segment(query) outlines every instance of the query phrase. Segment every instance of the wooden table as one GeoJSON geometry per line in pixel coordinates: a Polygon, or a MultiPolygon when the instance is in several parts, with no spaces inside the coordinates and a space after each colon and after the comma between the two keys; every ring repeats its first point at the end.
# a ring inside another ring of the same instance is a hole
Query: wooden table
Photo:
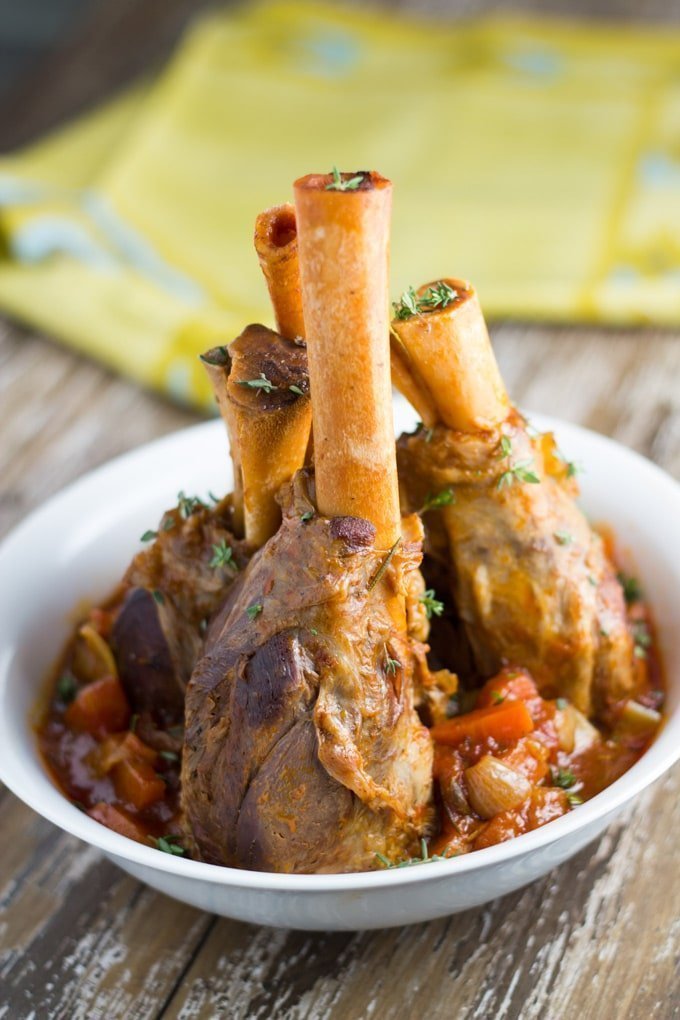
{"type": "MultiPolygon", "coordinates": [[[[331,1018],[337,1020],[408,1018],[542,1018],[668,1018],[680,1016],[678,965],[680,922],[680,768],[652,788],[600,841],[538,883],[477,910],[417,927],[355,934],[311,934],[259,928],[212,917],[154,893],[30,811],[6,791],[0,790],[0,1018],[91,1020],[158,1018],[331,1018]]],[[[23,328],[0,320],[0,535],[67,482],[117,454],[197,419],[23,328]]],[[[680,337],[672,333],[497,324],[492,334],[509,390],[521,405],[576,421],[628,443],[680,479],[680,337]]],[[[165,22],[158,5],[129,2],[114,6],[124,18],[143,6],[153,8],[163,30],[178,29],[188,4],[167,2],[165,22]]],[[[39,98],[29,88],[24,97],[28,120],[38,123],[39,98]]]]}

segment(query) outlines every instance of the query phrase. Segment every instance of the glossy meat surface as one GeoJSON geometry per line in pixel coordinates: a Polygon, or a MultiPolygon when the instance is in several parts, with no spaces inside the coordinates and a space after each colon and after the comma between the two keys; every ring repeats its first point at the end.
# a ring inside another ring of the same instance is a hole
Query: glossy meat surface
{"type": "Polygon", "coordinates": [[[248,561],[248,546],[233,536],[230,499],[210,508],[198,501],[183,497],[179,507],[165,514],[154,542],[134,558],[122,582],[122,603],[112,628],[111,643],[122,682],[134,711],[149,714],[157,724],[164,726],[181,722],[183,718],[185,688],[202,647],[206,623],[223,601],[238,572],[248,561]]]}
{"type": "Polygon", "coordinates": [[[424,506],[431,495],[451,490],[453,502],[425,515],[426,530],[433,555],[446,566],[454,598],[472,648],[476,666],[483,676],[492,676],[504,663],[520,664],[531,672],[542,691],[567,697],[584,713],[601,712],[631,693],[634,680],[632,639],[627,625],[623,593],[597,533],[593,531],[575,501],[576,488],[565,463],[558,458],[550,436],[531,440],[520,414],[513,412],[501,430],[466,434],[440,426],[401,437],[397,448],[403,499],[409,511],[424,506]]]}
{"type": "Polygon", "coordinates": [[[298,476],[289,493],[281,529],[255,556],[209,629],[204,657],[197,664],[187,690],[182,805],[187,833],[196,855],[206,861],[253,869],[286,872],[326,872],[360,870],[376,866],[376,852],[397,857],[410,851],[431,820],[431,742],[413,707],[414,672],[419,669],[423,649],[395,628],[385,591],[391,587],[403,591],[420,560],[420,541],[403,541],[378,579],[388,551],[374,549],[372,524],[357,518],[324,518],[316,515],[303,474],[298,476]]]}

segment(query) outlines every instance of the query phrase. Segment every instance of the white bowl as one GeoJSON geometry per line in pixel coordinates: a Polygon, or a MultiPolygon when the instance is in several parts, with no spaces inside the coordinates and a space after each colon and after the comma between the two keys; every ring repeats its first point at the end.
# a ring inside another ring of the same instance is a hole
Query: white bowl
{"type": "MultiPolygon", "coordinates": [[[[201,494],[227,491],[232,483],[227,445],[222,422],[215,421],[184,430],[124,456],[79,480],[28,518],[0,548],[0,779],[30,807],[63,829],[99,849],[126,871],[167,895],[218,914],[260,924],[323,930],[356,930],[420,922],[473,907],[532,882],[594,840],[625,804],[665,772],[680,755],[680,486],[645,459],[607,439],[578,427],[536,415],[532,420],[539,429],[554,429],[568,457],[584,464],[583,504],[592,519],[612,524],[620,544],[631,551],[635,569],[653,606],[669,683],[667,721],[655,743],[625,775],[584,805],[543,827],[508,842],[455,859],[392,871],[328,876],[282,875],[223,868],[167,855],[127,839],[98,824],[70,804],[51,782],[41,763],[31,722],[36,697],[72,626],[73,607],[85,600],[96,602],[109,594],[139,544],[139,534],[156,524],[163,509],[175,503],[178,490],[201,494]]],[[[416,419],[407,404],[399,399],[394,406],[397,431],[412,427],[416,419]]]]}

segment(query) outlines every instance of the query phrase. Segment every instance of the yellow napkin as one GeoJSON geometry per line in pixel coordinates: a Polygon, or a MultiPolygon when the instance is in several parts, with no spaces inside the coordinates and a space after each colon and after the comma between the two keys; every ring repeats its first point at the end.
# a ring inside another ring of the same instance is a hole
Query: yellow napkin
{"type": "Polygon", "coordinates": [[[310,170],[378,168],[395,181],[392,257],[393,293],[440,275],[466,276],[477,285],[487,315],[620,322],[680,323],[680,32],[538,19],[493,17],[449,24],[298,2],[277,2],[209,16],[196,24],[161,77],[23,152],[0,160],[0,307],[142,381],[183,400],[210,406],[210,392],[195,356],[212,343],[227,341],[252,320],[272,320],[252,246],[253,221],[259,209],[291,198],[291,180],[310,170]]]}

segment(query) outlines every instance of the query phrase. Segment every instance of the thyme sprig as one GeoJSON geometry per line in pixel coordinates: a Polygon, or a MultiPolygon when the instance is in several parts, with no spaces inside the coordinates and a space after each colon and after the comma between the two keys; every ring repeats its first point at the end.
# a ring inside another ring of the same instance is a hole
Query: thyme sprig
{"type": "Polygon", "coordinates": [[[206,505],[199,497],[193,496],[187,496],[182,489],[178,494],[178,509],[181,517],[186,520],[193,514],[199,510],[206,509],[206,505]]]}
{"type": "Polygon", "coordinates": [[[448,488],[437,493],[428,493],[426,497],[423,505],[419,512],[423,513],[431,510],[438,509],[451,505],[455,503],[455,494],[452,488],[448,488]]]}
{"type": "Polygon", "coordinates": [[[638,579],[633,576],[627,575],[623,572],[618,572],[618,578],[622,587],[625,600],[628,605],[641,601],[643,595],[642,588],[638,579]]]}
{"type": "Polygon", "coordinates": [[[419,597],[419,602],[424,606],[427,618],[430,619],[434,616],[441,616],[444,610],[444,603],[436,599],[434,589],[427,589],[424,594],[419,597]]]}
{"type": "Polygon", "coordinates": [[[447,860],[457,855],[455,853],[439,854],[429,854],[427,839],[422,838],[421,841],[421,856],[408,858],[400,861],[390,861],[384,854],[380,853],[375,854],[376,859],[382,864],[385,869],[396,869],[414,866],[431,862],[447,860]]]}
{"type": "Polygon", "coordinates": [[[385,558],[368,585],[367,592],[371,592],[381,580],[390,564],[401,541],[401,537],[399,537],[388,552],[385,558]]]}
{"type": "Polygon", "coordinates": [[[444,309],[454,302],[458,297],[458,292],[443,281],[439,281],[430,286],[419,296],[413,287],[409,286],[402,294],[397,302],[393,302],[394,317],[398,320],[406,320],[416,315],[434,311],[438,309],[444,309]]]}
{"type": "Polygon", "coordinates": [[[238,385],[249,388],[262,391],[268,394],[279,388],[276,385],[272,383],[264,373],[260,373],[259,378],[248,380],[239,380],[238,385]]]}
{"type": "Polygon", "coordinates": [[[540,484],[540,479],[533,470],[533,460],[526,459],[510,465],[501,475],[497,484],[498,491],[510,486],[516,481],[521,483],[540,484]]]}
{"type": "Polygon", "coordinates": [[[331,174],[333,180],[326,185],[326,190],[333,190],[343,192],[357,190],[364,181],[367,175],[365,172],[360,172],[350,178],[345,180],[336,166],[333,166],[331,174]]]}
{"type": "Polygon", "coordinates": [[[177,841],[179,837],[172,835],[157,837],[149,836],[150,840],[158,850],[171,855],[184,856],[186,852],[185,848],[180,845],[177,841]]]}
{"type": "Polygon", "coordinates": [[[218,543],[212,544],[213,554],[209,564],[212,568],[217,569],[228,566],[237,571],[238,567],[234,560],[233,548],[223,539],[218,543]]]}

